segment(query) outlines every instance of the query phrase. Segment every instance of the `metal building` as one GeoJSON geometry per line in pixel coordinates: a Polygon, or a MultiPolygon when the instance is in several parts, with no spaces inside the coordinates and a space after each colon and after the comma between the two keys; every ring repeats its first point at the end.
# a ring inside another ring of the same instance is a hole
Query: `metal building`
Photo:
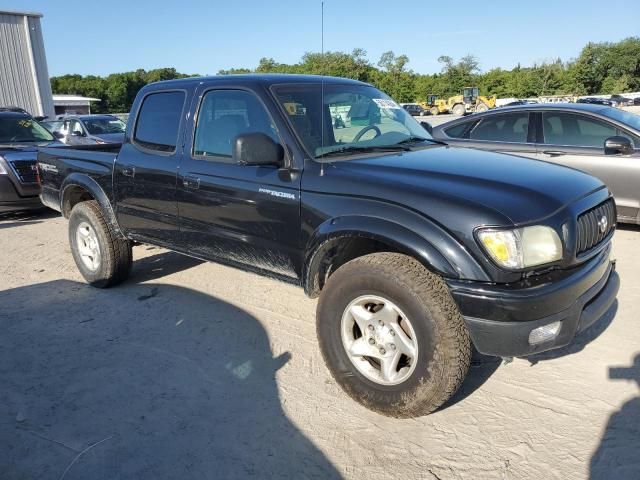
{"type": "Polygon", "coordinates": [[[47,116],[53,119],[55,114],[40,22],[41,14],[0,10],[0,107],[7,106],[15,106],[23,108],[35,116],[47,116]]]}

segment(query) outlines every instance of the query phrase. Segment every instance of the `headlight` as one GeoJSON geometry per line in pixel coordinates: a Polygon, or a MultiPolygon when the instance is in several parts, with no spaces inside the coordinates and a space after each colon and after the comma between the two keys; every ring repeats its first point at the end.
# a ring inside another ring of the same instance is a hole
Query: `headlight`
{"type": "Polygon", "coordinates": [[[546,226],[531,226],[518,229],[508,230],[485,229],[477,231],[477,236],[481,244],[493,260],[502,267],[510,269],[521,269],[554,262],[562,258],[562,244],[556,231],[546,226]]]}

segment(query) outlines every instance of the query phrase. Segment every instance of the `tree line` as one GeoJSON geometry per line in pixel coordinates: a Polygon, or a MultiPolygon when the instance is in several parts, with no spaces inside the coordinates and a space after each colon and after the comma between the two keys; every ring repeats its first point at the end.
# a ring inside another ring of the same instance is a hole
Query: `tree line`
{"type": "MultiPolygon", "coordinates": [[[[272,58],[262,58],[255,68],[236,68],[218,71],[220,75],[242,73],[290,73],[327,75],[351,78],[371,83],[402,103],[425,100],[427,95],[434,94],[444,98],[461,93],[464,87],[479,86],[481,94],[502,97],[530,98],[545,95],[584,95],[620,93],[640,90],[640,37],[631,37],[618,42],[589,43],[581,51],[577,58],[566,61],[559,59],[523,67],[519,65],[510,70],[497,68],[482,72],[477,58],[471,54],[458,59],[443,55],[438,58],[442,71],[434,74],[420,74],[409,68],[410,59],[405,55],[397,55],[392,51],[384,52],[375,64],[368,59],[366,51],[358,48],[349,53],[345,52],[307,53],[295,64],[280,63],[272,58]]],[[[177,72],[173,67],[147,71],[140,69],[134,72],[116,73],[103,77],[97,76],[65,75],[51,78],[53,93],[78,94],[102,99],[91,107],[94,112],[128,112],[139,89],[150,82],[193,76],[177,72]]]]}

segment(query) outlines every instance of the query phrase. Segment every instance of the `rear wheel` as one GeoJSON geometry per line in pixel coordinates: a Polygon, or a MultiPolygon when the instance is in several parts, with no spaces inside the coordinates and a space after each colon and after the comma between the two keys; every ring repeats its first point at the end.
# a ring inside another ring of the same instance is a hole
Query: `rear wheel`
{"type": "Polygon", "coordinates": [[[463,116],[466,112],[465,106],[462,104],[455,104],[452,109],[452,113],[457,116],[463,116]]]}
{"type": "Polygon", "coordinates": [[[378,253],[360,257],[342,266],[328,279],[318,304],[317,317],[317,330],[322,354],[334,378],[351,397],[368,408],[392,417],[412,417],[428,414],[443,404],[459,387],[467,373],[471,354],[470,339],[462,318],[443,280],[436,275],[429,272],[413,258],[396,253],[378,253]]]}
{"type": "Polygon", "coordinates": [[[85,201],[74,206],[69,217],[69,239],[73,258],[80,272],[86,281],[93,286],[100,288],[105,288],[123,282],[128,276],[132,263],[132,253],[131,242],[117,235],[106,221],[99,206],[96,201],[85,201]]]}

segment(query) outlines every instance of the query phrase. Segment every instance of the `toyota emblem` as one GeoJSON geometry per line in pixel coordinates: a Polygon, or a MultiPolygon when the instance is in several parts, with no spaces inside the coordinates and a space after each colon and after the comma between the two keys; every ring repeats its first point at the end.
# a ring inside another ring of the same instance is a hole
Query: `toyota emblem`
{"type": "Polygon", "coordinates": [[[606,217],[607,216],[602,216],[598,222],[599,229],[601,233],[605,233],[607,229],[608,225],[608,221],[606,217]]]}

